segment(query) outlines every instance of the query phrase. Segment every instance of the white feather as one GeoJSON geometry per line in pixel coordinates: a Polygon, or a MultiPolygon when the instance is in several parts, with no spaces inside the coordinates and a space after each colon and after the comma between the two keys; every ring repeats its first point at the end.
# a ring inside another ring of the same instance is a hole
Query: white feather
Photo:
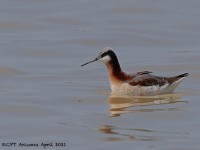
{"type": "Polygon", "coordinates": [[[154,95],[167,94],[173,92],[176,88],[181,82],[185,77],[182,78],[172,84],[168,84],[168,83],[162,86],[161,87],[157,85],[149,86],[138,86],[140,85],[134,86],[129,85],[131,84],[125,83],[120,82],[118,83],[111,83],[111,89],[113,94],[122,95],[126,95],[139,96],[137,95],[144,96],[150,96],[154,95]]]}
{"type": "Polygon", "coordinates": [[[111,57],[108,55],[106,55],[106,56],[99,59],[101,61],[106,64],[107,63],[110,61],[111,61],[111,57]]]}

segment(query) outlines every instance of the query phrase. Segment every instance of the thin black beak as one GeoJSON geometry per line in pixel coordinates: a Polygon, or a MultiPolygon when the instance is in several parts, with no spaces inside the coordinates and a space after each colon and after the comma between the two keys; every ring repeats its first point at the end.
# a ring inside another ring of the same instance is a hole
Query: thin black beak
{"type": "Polygon", "coordinates": [[[93,62],[97,61],[98,59],[98,57],[93,60],[82,65],[81,66],[81,67],[93,62]]]}

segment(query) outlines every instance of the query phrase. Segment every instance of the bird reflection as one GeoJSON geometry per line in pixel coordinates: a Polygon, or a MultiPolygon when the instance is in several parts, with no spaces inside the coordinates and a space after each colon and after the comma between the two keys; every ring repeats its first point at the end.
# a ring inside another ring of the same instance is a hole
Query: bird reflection
{"type": "MultiPolygon", "coordinates": [[[[107,125],[105,125],[98,129],[99,131],[100,132],[106,134],[116,135],[116,138],[115,136],[111,136],[106,138],[107,141],[115,141],[130,140],[140,140],[145,141],[143,140],[150,141],[159,140],[155,137],[149,136],[135,136],[130,134],[126,134],[115,131],[116,130],[118,130],[118,128],[113,126],[107,125]],[[121,137],[118,136],[120,135],[121,137]]],[[[129,129],[127,130],[131,130],[133,129],[129,129]]]]}
{"type": "MultiPolygon", "coordinates": [[[[185,101],[181,100],[181,94],[172,94],[153,96],[137,96],[139,97],[123,96],[115,95],[111,94],[108,98],[107,101],[109,105],[109,110],[111,118],[112,117],[118,117],[123,114],[130,113],[148,112],[163,111],[175,111],[182,110],[183,108],[173,104],[182,102],[186,103],[188,101],[185,101]],[[161,105],[158,107],[154,106],[156,105],[161,105]],[[170,105],[165,105],[167,104],[172,104],[170,105]]],[[[137,141],[157,141],[174,138],[175,139],[187,139],[188,137],[188,133],[180,132],[152,130],[143,128],[131,128],[112,125],[102,125],[102,126],[98,128],[98,132],[105,134],[107,136],[102,140],[111,141],[122,141],[126,140],[137,141]]]]}
{"type": "Polygon", "coordinates": [[[150,108],[146,109],[143,107],[138,107],[141,106],[157,105],[166,104],[171,104],[179,102],[188,102],[186,101],[182,101],[180,100],[181,96],[180,94],[166,94],[168,95],[151,96],[133,97],[124,97],[120,96],[112,95],[107,99],[107,101],[110,107],[109,112],[110,110],[110,116],[115,117],[119,116],[122,114],[126,113],[141,112],[148,112],[162,110],[178,110],[179,108],[157,108],[158,109],[150,108]],[[134,107],[138,106],[137,109],[128,109],[134,107]]]}
{"type": "Polygon", "coordinates": [[[161,131],[151,130],[139,128],[134,129],[130,128],[121,128],[116,126],[104,125],[102,127],[98,129],[98,131],[104,134],[110,135],[105,138],[104,139],[104,140],[109,141],[122,141],[126,140],[137,141],[158,141],[168,139],[173,139],[171,138],[178,139],[187,139],[188,137],[188,133],[176,132],[161,131]]]}

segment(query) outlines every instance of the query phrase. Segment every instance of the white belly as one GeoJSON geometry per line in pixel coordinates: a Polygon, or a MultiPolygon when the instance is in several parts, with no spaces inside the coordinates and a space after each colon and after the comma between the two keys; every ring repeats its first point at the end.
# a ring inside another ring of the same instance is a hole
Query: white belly
{"type": "Polygon", "coordinates": [[[161,86],[152,85],[154,86],[132,86],[128,83],[125,83],[111,84],[111,89],[113,94],[122,95],[140,96],[150,96],[163,94],[167,94],[173,92],[174,89],[179,85],[180,81],[178,81],[170,85],[168,84],[166,84],[160,87],[161,86]]]}

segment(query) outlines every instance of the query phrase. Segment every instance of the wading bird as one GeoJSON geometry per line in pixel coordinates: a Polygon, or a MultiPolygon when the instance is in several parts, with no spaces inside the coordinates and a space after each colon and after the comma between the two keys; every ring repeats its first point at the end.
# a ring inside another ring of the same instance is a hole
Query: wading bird
{"type": "Polygon", "coordinates": [[[110,86],[113,93],[121,95],[145,96],[149,96],[156,95],[172,93],[175,89],[181,82],[181,81],[190,74],[186,73],[179,75],[171,77],[163,77],[150,74],[153,72],[148,71],[144,71],[136,73],[129,73],[122,71],[119,62],[115,53],[110,47],[106,47],[99,53],[98,57],[91,61],[80,66],[88,65],[87,64],[100,60],[107,66],[107,68],[109,76],[110,86]]]}

